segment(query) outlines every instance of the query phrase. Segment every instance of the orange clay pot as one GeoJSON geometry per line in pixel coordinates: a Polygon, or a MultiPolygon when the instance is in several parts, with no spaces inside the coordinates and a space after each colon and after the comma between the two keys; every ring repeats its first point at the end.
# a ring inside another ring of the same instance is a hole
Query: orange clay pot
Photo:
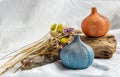
{"type": "Polygon", "coordinates": [[[81,27],[84,34],[89,37],[96,37],[105,36],[103,35],[107,34],[108,30],[109,32],[110,26],[110,22],[107,18],[103,16],[98,13],[96,8],[94,7],[93,6],[91,14],[82,21],[81,27]]]}

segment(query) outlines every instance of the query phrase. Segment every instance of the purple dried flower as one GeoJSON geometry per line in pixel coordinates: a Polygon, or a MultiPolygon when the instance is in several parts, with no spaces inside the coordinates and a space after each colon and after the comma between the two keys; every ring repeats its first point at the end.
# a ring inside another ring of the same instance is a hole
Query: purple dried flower
{"type": "Polygon", "coordinates": [[[63,30],[64,35],[65,34],[69,34],[74,28],[67,28],[63,30]]]}

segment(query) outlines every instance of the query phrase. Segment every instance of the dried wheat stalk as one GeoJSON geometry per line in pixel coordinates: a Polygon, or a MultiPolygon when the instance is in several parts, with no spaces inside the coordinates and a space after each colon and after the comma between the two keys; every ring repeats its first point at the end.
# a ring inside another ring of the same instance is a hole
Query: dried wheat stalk
{"type": "MultiPolygon", "coordinates": [[[[21,67],[20,65],[20,68],[24,66],[27,64],[23,62],[23,61],[31,55],[33,54],[36,55],[32,57],[28,60],[28,64],[29,63],[31,59],[35,58],[37,56],[41,56],[45,55],[43,56],[47,55],[51,56],[58,55],[58,54],[60,50],[67,42],[65,44],[61,43],[60,43],[62,38],[64,38],[64,37],[68,39],[69,37],[75,35],[73,34],[81,33],[81,32],[74,29],[68,28],[67,28],[68,30],[71,29],[68,33],[67,31],[68,34],[62,33],[63,32],[57,33],[54,34],[57,36],[51,36],[51,35],[50,33],[52,32],[47,32],[49,33],[47,34],[41,39],[26,47],[21,50],[16,54],[13,56],[6,62],[2,65],[0,66],[0,70],[2,70],[2,72],[0,72],[0,75],[4,74],[6,72],[15,66],[17,63],[22,62],[22,65],[21,67]]],[[[61,26],[60,29],[57,30],[59,31],[61,30],[61,26]]]]}

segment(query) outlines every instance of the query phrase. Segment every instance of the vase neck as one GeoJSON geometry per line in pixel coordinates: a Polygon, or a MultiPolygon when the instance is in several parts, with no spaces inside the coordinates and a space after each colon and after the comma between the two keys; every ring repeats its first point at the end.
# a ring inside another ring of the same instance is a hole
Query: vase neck
{"type": "Polygon", "coordinates": [[[72,41],[81,41],[80,37],[81,36],[77,34],[75,35],[74,36],[74,40],[72,41]]]}
{"type": "Polygon", "coordinates": [[[96,7],[93,7],[91,11],[91,14],[93,14],[97,13],[97,11],[96,7]]]}

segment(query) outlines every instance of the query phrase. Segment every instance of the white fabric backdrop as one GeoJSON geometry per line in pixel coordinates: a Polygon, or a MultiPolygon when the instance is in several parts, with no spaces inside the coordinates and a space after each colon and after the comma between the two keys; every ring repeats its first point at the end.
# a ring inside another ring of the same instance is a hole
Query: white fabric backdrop
{"type": "MultiPolygon", "coordinates": [[[[113,57],[113,58],[107,60],[99,59],[95,59],[92,65],[88,69],[80,70],[69,70],[65,68],[58,62],[47,65],[37,68],[27,71],[19,72],[15,74],[10,74],[13,72],[11,71],[3,77],[97,77],[120,77],[120,71],[119,73],[120,63],[120,10],[120,1],[116,0],[112,1],[113,0],[105,0],[107,1],[97,0],[99,1],[93,0],[89,1],[89,0],[62,0],[0,0],[0,50],[1,48],[0,55],[1,57],[5,55],[5,53],[9,53],[22,47],[39,39],[45,34],[49,31],[51,24],[56,23],[60,23],[67,24],[71,26],[76,28],[80,28],[81,21],[87,16],[89,15],[93,6],[97,7],[98,11],[105,16],[110,19],[111,23],[111,28],[110,33],[115,35],[118,44],[117,45],[117,50],[113,57]]],[[[0,62],[1,64],[3,60],[1,60],[0,62]]]]}

